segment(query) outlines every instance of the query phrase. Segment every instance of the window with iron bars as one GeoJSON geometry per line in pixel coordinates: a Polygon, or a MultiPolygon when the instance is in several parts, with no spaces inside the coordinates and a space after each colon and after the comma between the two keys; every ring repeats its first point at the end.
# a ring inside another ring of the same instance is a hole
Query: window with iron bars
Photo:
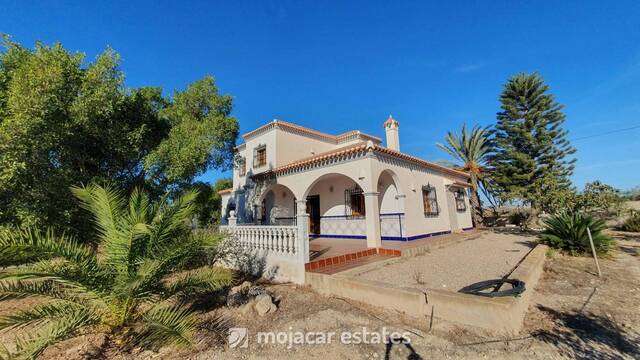
{"type": "Polygon", "coordinates": [[[254,157],[253,166],[254,168],[258,168],[266,165],[267,164],[267,160],[266,145],[262,145],[254,149],[254,157]]]}
{"type": "Polygon", "coordinates": [[[436,188],[430,185],[422,186],[422,193],[424,212],[425,216],[437,216],[439,213],[439,208],[437,198],[436,188]]]}
{"type": "Polygon", "coordinates": [[[347,216],[358,217],[362,217],[366,215],[365,206],[365,201],[363,191],[357,184],[354,188],[345,190],[345,212],[347,216]]]}
{"type": "Polygon", "coordinates": [[[466,211],[466,207],[464,190],[463,189],[459,189],[454,192],[454,193],[456,204],[456,210],[461,212],[466,211]]]}

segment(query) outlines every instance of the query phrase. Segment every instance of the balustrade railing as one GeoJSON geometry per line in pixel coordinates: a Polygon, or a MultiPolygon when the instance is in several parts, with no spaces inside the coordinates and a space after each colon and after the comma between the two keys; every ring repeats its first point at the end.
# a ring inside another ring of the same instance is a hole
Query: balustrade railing
{"type": "Polygon", "coordinates": [[[283,255],[294,255],[299,253],[299,242],[297,241],[298,231],[297,226],[289,226],[241,225],[239,226],[220,226],[220,231],[225,231],[235,236],[240,245],[247,249],[255,249],[283,255]]]}

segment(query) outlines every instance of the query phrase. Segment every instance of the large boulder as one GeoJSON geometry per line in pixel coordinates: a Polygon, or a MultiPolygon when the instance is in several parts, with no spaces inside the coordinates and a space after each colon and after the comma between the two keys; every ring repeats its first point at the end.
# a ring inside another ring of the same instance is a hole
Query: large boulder
{"type": "Polygon", "coordinates": [[[270,313],[277,311],[277,306],[273,303],[272,298],[269,294],[264,293],[257,296],[255,300],[254,308],[258,315],[263,316],[270,313]]]}

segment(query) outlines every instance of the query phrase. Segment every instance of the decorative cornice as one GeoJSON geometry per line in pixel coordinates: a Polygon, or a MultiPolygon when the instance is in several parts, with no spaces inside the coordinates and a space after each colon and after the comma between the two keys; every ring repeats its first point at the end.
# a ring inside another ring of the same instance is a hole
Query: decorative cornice
{"type": "MultiPolygon", "coordinates": [[[[274,128],[278,128],[318,139],[335,144],[343,143],[353,139],[360,138],[366,140],[370,140],[380,143],[381,139],[375,136],[369,135],[356,130],[347,132],[336,136],[315,130],[299,125],[287,122],[282,120],[274,119],[274,120],[252,131],[243,134],[242,137],[245,141],[256,136],[264,133],[274,128]]],[[[238,148],[243,145],[242,144],[238,146],[238,148]]]]}

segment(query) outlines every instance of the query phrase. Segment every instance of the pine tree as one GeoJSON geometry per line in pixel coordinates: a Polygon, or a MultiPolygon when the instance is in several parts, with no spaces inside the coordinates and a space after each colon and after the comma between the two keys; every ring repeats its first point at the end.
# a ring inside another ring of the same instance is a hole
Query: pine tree
{"type": "Polygon", "coordinates": [[[495,153],[491,159],[492,177],[503,200],[518,200],[530,204],[533,209],[549,211],[554,198],[571,191],[571,183],[569,178],[573,172],[575,160],[569,156],[576,152],[567,139],[567,131],[561,127],[565,120],[565,116],[562,111],[563,106],[556,101],[541,76],[535,74],[517,74],[506,83],[500,97],[502,111],[497,114],[497,123],[494,131],[495,153]]]}

